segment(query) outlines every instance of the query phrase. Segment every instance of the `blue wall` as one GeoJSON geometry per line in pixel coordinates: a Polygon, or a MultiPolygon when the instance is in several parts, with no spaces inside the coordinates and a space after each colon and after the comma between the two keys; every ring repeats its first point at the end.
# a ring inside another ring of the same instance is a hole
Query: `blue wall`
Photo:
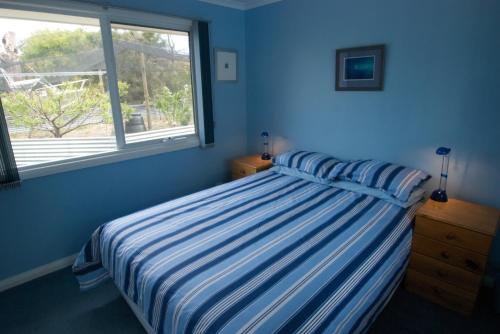
{"type": "MultiPolygon", "coordinates": [[[[245,67],[240,65],[240,83],[234,84],[214,83],[215,130],[216,144],[214,148],[186,150],[35,179],[27,180],[16,190],[0,192],[0,280],[72,254],[77,252],[97,226],[119,216],[186,194],[214,185],[227,177],[228,159],[246,153],[246,84],[245,67]]],[[[211,20],[212,46],[238,49],[240,56],[240,64],[245,64],[244,12],[209,5],[193,0],[163,1],[144,0],[139,1],[117,1],[105,2],[130,8],[211,20]]]]}
{"type": "MultiPolygon", "coordinates": [[[[327,152],[346,159],[371,157],[422,168],[438,176],[441,161],[432,153],[437,146],[447,145],[453,148],[450,170],[449,195],[500,208],[500,2],[493,0],[383,0],[379,1],[365,0],[286,0],[250,11],[246,16],[248,144],[251,151],[258,149],[258,135],[263,128],[268,129],[274,137],[275,151],[291,147],[327,152]],[[335,92],[334,87],[334,51],[338,48],[359,46],[386,43],[385,88],[383,92],[335,92]]],[[[500,259],[500,244],[494,251],[500,259]]],[[[436,187],[437,177],[428,186],[436,187]]]]}

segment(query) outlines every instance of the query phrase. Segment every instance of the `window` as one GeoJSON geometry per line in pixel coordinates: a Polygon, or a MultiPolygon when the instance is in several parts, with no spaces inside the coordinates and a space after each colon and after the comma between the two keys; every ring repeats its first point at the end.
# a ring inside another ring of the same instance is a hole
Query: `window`
{"type": "Polygon", "coordinates": [[[124,122],[126,143],[134,143],[147,140],[168,138],[174,136],[195,134],[191,78],[192,78],[190,58],[189,33],[169,30],[141,27],[112,23],[112,35],[120,94],[121,109],[122,117],[124,122]]]}
{"type": "Polygon", "coordinates": [[[0,31],[3,49],[0,55],[0,69],[2,81],[0,91],[16,161],[19,167],[28,166],[71,158],[116,150],[110,102],[106,86],[106,68],[104,59],[99,20],[95,19],[83,19],[59,15],[48,15],[43,19],[38,19],[38,13],[2,11],[0,17],[0,31]]]}
{"type": "Polygon", "coordinates": [[[0,97],[3,104],[15,158],[22,175],[39,174],[51,174],[50,170],[59,171],[185,148],[199,146],[206,131],[203,126],[211,123],[211,105],[204,107],[210,94],[210,83],[202,83],[206,78],[208,50],[201,50],[197,25],[188,20],[117,10],[108,10],[88,5],[82,12],[68,9],[67,15],[64,10],[47,8],[44,12],[28,10],[29,5],[19,5],[24,8],[0,8],[0,97]],[[210,115],[203,114],[206,109],[210,115]]]}

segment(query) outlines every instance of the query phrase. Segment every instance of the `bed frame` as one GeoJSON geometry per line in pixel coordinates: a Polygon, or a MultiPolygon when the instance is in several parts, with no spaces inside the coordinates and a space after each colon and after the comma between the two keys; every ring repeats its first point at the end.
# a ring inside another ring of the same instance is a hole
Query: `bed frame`
{"type": "Polygon", "coordinates": [[[134,302],[126,295],[119,289],[118,289],[125,300],[145,330],[147,334],[155,334],[154,330],[149,324],[140,311],[134,302]]]}

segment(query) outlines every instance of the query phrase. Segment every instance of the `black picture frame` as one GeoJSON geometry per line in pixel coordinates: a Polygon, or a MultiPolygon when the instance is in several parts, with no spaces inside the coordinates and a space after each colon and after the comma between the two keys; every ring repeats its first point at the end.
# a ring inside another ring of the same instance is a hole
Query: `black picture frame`
{"type": "Polygon", "coordinates": [[[336,51],[335,90],[338,91],[382,91],[384,87],[385,44],[379,44],[377,45],[338,49],[336,51]]]}

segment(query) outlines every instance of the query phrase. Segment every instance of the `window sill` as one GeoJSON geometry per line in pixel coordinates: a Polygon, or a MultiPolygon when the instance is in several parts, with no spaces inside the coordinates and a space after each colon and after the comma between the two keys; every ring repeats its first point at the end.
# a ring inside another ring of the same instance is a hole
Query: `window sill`
{"type": "Polygon", "coordinates": [[[18,168],[22,180],[24,180],[62,173],[92,167],[151,156],[169,152],[193,148],[200,147],[200,141],[197,135],[172,140],[172,142],[151,144],[152,143],[145,143],[132,148],[128,148],[117,151],[59,161],[18,168]]]}

